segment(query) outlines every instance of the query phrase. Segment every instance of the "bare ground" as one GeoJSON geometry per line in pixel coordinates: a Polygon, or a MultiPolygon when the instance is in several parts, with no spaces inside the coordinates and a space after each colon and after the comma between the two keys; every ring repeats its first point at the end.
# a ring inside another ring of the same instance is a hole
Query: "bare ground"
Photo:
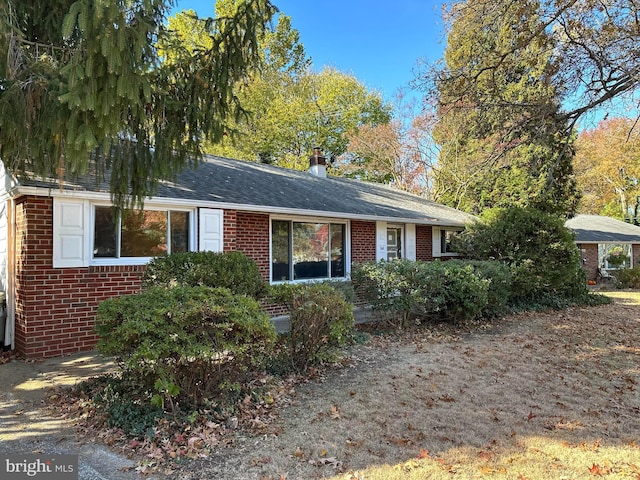
{"type": "Polygon", "coordinates": [[[351,361],[341,370],[329,372],[324,379],[300,387],[292,405],[282,410],[277,434],[237,438],[234,448],[221,451],[212,459],[188,462],[171,477],[183,479],[310,479],[331,477],[349,479],[426,478],[466,478],[573,479],[598,477],[640,479],[640,307],[620,300],[613,306],[574,308],[561,312],[524,314],[510,317],[489,328],[457,336],[439,335],[415,329],[396,339],[380,337],[350,350],[351,361]]]}

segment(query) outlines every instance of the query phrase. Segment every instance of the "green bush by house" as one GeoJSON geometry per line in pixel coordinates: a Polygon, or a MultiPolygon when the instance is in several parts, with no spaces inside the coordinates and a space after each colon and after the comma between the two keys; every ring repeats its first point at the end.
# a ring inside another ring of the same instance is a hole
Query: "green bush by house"
{"type": "Polygon", "coordinates": [[[288,308],[290,326],[288,331],[282,338],[280,355],[277,360],[286,364],[283,368],[301,371],[309,367],[331,358],[337,348],[345,344],[350,338],[354,326],[353,305],[345,299],[344,289],[338,290],[328,282],[307,284],[281,284],[272,288],[272,299],[277,303],[284,304],[288,308]]]}
{"type": "Polygon", "coordinates": [[[236,294],[259,298],[265,295],[267,291],[267,284],[260,274],[257,264],[241,252],[234,251],[221,253],[209,252],[185,252],[154,258],[147,266],[143,279],[143,288],[155,286],[202,286],[227,288],[236,294]]]}
{"type": "Polygon", "coordinates": [[[352,272],[352,279],[356,289],[374,308],[400,320],[401,324],[405,323],[411,315],[453,321],[476,318],[488,309],[490,281],[477,272],[480,268],[469,263],[449,261],[416,262],[407,260],[395,260],[391,262],[366,262],[355,266],[352,272]]]}
{"type": "Polygon", "coordinates": [[[511,273],[511,293],[509,301],[510,305],[525,308],[538,307],[560,307],[570,303],[583,301],[588,295],[585,276],[580,264],[580,254],[575,244],[572,232],[564,226],[564,219],[530,208],[514,208],[494,209],[484,212],[481,220],[469,226],[456,240],[456,250],[466,258],[478,260],[495,260],[508,265],[511,273]]]}
{"type": "Polygon", "coordinates": [[[257,301],[249,297],[232,294],[229,289],[199,286],[166,288],[160,287],[147,288],[139,294],[123,296],[104,301],[98,306],[96,330],[100,337],[97,347],[100,352],[117,358],[125,376],[132,377],[152,390],[158,390],[157,381],[163,381],[178,386],[180,398],[186,403],[197,405],[210,398],[223,397],[247,379],[252,373],[261,369],[276,339],[275,327],[257,301]]]}

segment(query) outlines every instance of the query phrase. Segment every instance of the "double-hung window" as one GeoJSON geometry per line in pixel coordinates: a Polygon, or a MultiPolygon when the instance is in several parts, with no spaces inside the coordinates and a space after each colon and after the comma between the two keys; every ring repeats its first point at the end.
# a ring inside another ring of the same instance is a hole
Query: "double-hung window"
{"type": "Polygon", "coordinates": [[[271,228],[272,281],[280,281],[314,279],[331,278],[344,278],[346,274],[345,266],[346,230],[346,224],[320,221],[294,221],[273,219],[271,228]]]}
{"type": "Polygon", "coordinates": [[[124,210],[119,215],[111,206],[95,206],[94,215],[93,258],[152,257],[187,251],[189,251],[190,212],[177,210],[124,210]]]}

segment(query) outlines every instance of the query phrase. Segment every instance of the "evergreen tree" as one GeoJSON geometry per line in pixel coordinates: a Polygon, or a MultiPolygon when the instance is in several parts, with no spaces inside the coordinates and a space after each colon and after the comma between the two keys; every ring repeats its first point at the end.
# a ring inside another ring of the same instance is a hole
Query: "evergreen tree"
{"type": "Polygon", "coordinates": [[[187,166],[196,164],[200,156],[203,137],[217,143],[225,134],[229,121],[245,113],[238,99],[237,88],[260,59],[258,41],[276,10],[269,0],[242,0],[232,15],[205,20],[205,31],[210,41],[208,47],[192,50],[175,46],[170,61],[164,61],[157,46],[169,36],[164,22],[174,0],[130,0],[123,2],[108,0],[8,0],[0,4],[0,156],[8,172],[57,177],[83,175],[91,166],[100,174],[110,171],[111,190],[115,202],[122,206],[130,201],[140,201],[153,192],[160,178],[169,178],[187,166]]]}
{"type": "Polygon", "coordinates": [[[572,141],[564,136],[567,126],[560,113],[561,93],[552,79],[557,68],[550,56],[553,46],[551,38],[544,33],[538,13],[539,4],[536,0],[486,2],[479,0],[470,0],[453,6],[444,67],[438,73],[436,80],[439,119],[433,134],[441,147],[434,185],[434,199],[476,214],[486,208],[514,206],[529,207],[560,215],[574,214],[579,197],[572,171],[572,141]],[[501,16],[486,15],[486,9],[503,9],[501,16]],[[521,44],[526,46],[515,51],[513,46],[521,44]]]}

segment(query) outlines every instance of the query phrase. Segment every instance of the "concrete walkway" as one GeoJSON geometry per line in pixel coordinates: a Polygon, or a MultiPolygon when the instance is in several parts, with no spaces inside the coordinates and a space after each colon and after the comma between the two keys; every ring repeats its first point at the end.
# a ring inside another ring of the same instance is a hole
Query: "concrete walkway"
{"type": "Polygon", "coordinates": [[[87,378],[101,374],[112,368],[112,364],[94,352],[89,352],[39,361],[24,361],[15,359],[0,365],[0,454],[42,454],[46,455],[75,454],[79,455],[78,480],[138,480],[142,477],[135,471],[135,462],[115,453],[101,443],[91,440],[75,438],[74,419],[69,419],[43,408],[46,399],[55,393],[55,387],[72,386],[87,378]]]}

